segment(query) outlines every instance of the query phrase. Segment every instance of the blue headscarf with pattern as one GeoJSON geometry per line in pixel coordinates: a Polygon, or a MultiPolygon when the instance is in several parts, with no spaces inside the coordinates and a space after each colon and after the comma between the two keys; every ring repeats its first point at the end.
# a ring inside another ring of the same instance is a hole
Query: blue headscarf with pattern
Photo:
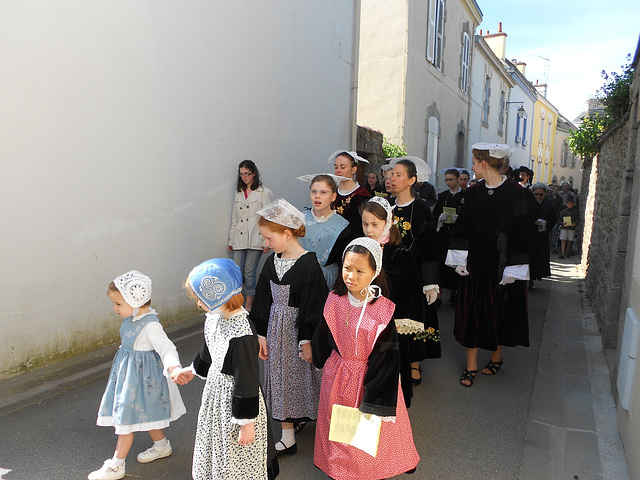
{"type": "Polygon", "coordinates": [[[224,258],[214,258],[204,262],[192,269],[188,277],[188,285],[199,300],[211,311],[226,303],[232,297],[242,291],[242,275],[239,267],[235,264],[233,260],[224,258]]]}

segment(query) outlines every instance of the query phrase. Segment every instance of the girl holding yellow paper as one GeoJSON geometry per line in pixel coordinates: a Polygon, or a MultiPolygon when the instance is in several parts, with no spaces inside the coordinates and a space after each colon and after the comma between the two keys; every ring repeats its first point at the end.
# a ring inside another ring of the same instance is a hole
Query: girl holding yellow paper
{"type": "Polygon", "coordinates": [[[334,480],[376,480],[414,471],[420,459],[414,444],[410,422],[399,382],[400,359],[398,345],[398,335],[392,319],[395,305],[380,293],[387,286],[382,271],[382,248],[374,239],[359,238],[352,241],[344,251],[342,272],[324,307],[324,317],[316,329],[312,343],[314,365],[324,368],[321,389],[315,443],[314,464],[334,480]],[[329,440],[333,405],[356,408],[364,414],[382,417],[379,436],[369,436],[365,444],[355,442],[345,443],[329,440]]]}

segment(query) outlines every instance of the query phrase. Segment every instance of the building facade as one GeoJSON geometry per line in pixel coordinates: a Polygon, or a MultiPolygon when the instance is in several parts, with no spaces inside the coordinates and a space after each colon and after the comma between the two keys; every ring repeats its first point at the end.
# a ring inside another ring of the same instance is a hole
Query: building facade
{"type": "Polygon", "coordinates": [[[468,165],[469,107],[474,33],[481,20],[481,11],[474,0],[388,0],[382,3],[371,0],[364,0],[362,4],[358,104],[358,124],[380,131],[393,143],[406,144],[406,152],[425,159],[434,173],[429,181],[444,189],[444,181],[435,176],[435,172],[447,167],[468,165]]]}
{"type": "Polygon", "coordinates": [[[554,157],[553,174],[551,183],[560,185],[566,181],[573,189],[580,189],[582,182],[582,163],[580,158],[572,153],[569,144],[569,139],[571,132],[577,129],[569,120],[559,113],[557,123],[554,157]]]}

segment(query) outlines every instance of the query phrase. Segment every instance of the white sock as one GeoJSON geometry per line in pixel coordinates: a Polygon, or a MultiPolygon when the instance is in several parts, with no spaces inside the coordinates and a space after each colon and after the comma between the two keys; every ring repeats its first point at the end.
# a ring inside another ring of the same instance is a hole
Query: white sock
{"type": "Polygon", "coordinates": [[[116,466],[123,466],[125,463],[125,459],[122,459],[118,458],[114,455],[112,459],[113,464],[116,466]]]}
{"type": "Polygon", "coordinates": [[[154,442],[154,445],[159,448],[164,448],[167,446],[168,442],[167,438],[165,436],[163,439],[154,442]]]}
{"type": "Polygon", "coordinates": [[[294,430],[295,429],[292,428],[288,429],[282,429],[282,436],[280,441],[284,444],[286,448],[288,448],[292,446],[292,445],[296,443],[294,430]]]}

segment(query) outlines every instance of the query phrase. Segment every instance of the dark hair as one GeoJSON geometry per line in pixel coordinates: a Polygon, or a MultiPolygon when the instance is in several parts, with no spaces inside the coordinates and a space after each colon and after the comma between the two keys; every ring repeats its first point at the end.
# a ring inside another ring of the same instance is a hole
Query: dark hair
{"type": "MultiPolygon", "coordinates": [[[[360,210],[360,216],[365,211],[369,212],[379,219],[387,222],[387,211],[379,203],[375,202],[367,201],[361,205],[360,210]]],[[[389,231],[389,239],[388,244],[393,245],[398,245],[402,242],[402,238],[401,233],[396,225],[392,223],[391,227],[389,231]]]]}
{"type": "Polygon", "coordinates": [[[345,151],[335,156],[334,163],[336,159],[337,160],[338,157],[343,156],[344,156],[350,159],[352,168],[353,167],[357,167],[358,162],[348,153],[345,151]]]}
{"type": "Polygon", "coordinates": [[[255,190],[261,186],[262,186],[260,179],[259,171],[255,163],[251,160],[243,160],[238,167],[237,192],[240,192],[246,190],[247,186],[242,179],[242,177],[239,172],[240,168],[245,168],[255,175],[253,182],[251,185],[251,190],[255,190]]]}
{"type": "Polygon", "coordinates": [[[575,198],[573,196],[569,195],[567,195],[566,202],[567,203],[569,203],[570,202],[575,204],[575,198]]]}
{"type": "Polygon", "coordinates": [[[460,174],[460,173],[457,169],[453,168],[445,171],[445,175],[453,175],[457,178],[459,178],[460,174]]]}
{"type": "Polygon", "coordinates": [[[416,180],[411,188],[411,192],[413,197],[418,198],[418,191],[417,170],[415,165],[412,161],[405,159],[397,161],[396,165],[401,165],[405,167],[407,174],[408,178],[415,178],[416,180]]]}
{"type": "Polygon", "coordinates": [[[459,173],[463,174],[467,174],[465,175],[470,176],[470,172],[468,170],[464,169],[465,170],[461,170],[463,171],[459,173]]]}
{"type": "MultiPolygon", "coordinates": [[[[370,251],[364,247],[358,244],[347,247],[343,255],[343,259],[346,253],[353,253],[366,255],[370,266],[375,271],[376,267],[374,258],[370,251]]],[[[379,275],[373,280],[372,284],[380,287],[383,296],[388,297],[389,289],[387,280],[383,270],[381,270],[379,275]]],[[[348,289],[342,277],[342,271],[340,271],[334,286],[333,291],[336,295],[341,296],[347,295],[348,289]]]]}
{"type": "Polygon", "coordinates": [[[336,193],[337,191],[337,185],[334,179],[330,175],[322,174],[321,174],[314,176],[310,184],[310,186],[317,182],[324,182],[329,186],[332,191],[332,193],[336,193]]]}

